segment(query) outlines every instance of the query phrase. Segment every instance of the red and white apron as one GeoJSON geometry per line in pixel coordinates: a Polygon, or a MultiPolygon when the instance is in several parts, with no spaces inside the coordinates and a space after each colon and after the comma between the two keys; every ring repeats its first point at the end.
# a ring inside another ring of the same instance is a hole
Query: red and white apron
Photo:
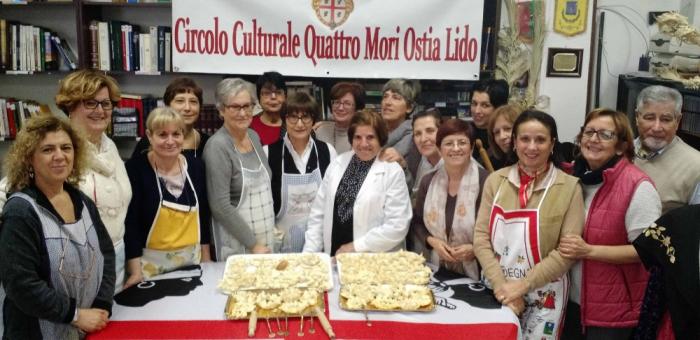
{"type": "MultiPolygon", "coordinates": [[[[489,224],[491,243],[494,252],[499,261],[506,280],[523,280],[528,271],[541,261],[542,257],[539,245],[539,210],[557,174],[552,173],[541,199],[536,209],[522,209],[506,210],[497,204],[500,191],[500,187],[494,198],[489,224]]],[[[535,289],[524,296],[526,307],[520,318],[523,339],[559,339],[563,325],[564,312],[567,301],[569,282],[567,273],[560,278],[541,287],[535,289]]],[[[492,285],[484,277],[484,281],[488,286],[492,285]]]]}

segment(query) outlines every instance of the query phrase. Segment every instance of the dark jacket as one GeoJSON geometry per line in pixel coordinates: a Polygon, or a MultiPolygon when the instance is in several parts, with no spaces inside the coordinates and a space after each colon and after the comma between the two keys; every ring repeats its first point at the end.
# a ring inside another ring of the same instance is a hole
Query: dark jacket
{"type": "MultiPolygon", "coordinates": [[[[76,299],[57,293],[52,286],[49,258],[42,227],[39,217],[30,203],[21,199],[10,199],[2,210],[2,222],[0,229],[0,275],[7,295],[3,307],[5,329],[3,339],[42,339],[38,318],[58,323],[70,323],[75,315],[76,299]]],[[[111,313],[115,280],[115,255],[111,239],[93,202],[76,188],[66,184],[64,188],[69,194],[73,203],[76,217],[80,215],[85,204],[95,227],[104,261],[103,274],[97,296],[90,307],[103,309],[111,313]]],[[[38,205],[48,210],[61,223],[65,223],[45,195],[34,186],[26,187],[22,192],[35,199],[38,205]]]]}
{"type": "Polygon", "coordinates": [[[644,298],[639,324],[635,332],[635,339],[652,339],[656,337],[656,330],[661,321],[661,317],[667,308],[670,313],[675,339],[700,339],[700,292],[699,251],[700,229],[698,223],[700,219],[700,205],[691,205],[672,210],[663,215],[636,239],[633,244],[642,262],[652,273],[644,298]]]}
{"type": "MultiPolygon", "coordinates": [[[[154,219],[160,205],[160,196],[158,191],[156,175],[148,160],[146,152],[126,162],[126,169],[132,188],[133,196],[128,208],[125,223],[125,256],[127,260],[141,256],[154,219]]],[[[200,244],[210,244],[211,217],[206,188],[205,173],[205,167],[202,158],[196,158],[185,156],[187,163],[187,171],[193,183],[199,205],[200,237],[200,244]]],[[[194,204],[195,199],[187,180],[180,198],[175,198],[161,185],[163,198],[168,201],[186,205],[194,204]]]]}

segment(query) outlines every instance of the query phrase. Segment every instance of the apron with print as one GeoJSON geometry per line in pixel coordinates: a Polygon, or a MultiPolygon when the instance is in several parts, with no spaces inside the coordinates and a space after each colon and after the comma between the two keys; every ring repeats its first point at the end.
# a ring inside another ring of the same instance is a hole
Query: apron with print
{"type": "MultiPolygon", "coordinates": [[[[260,163],[257,169],[245,169],[241,160],[239,159],[242,175],[242,190],[239,202],[236,208],[238,213],[255,235],[257,244],[263,245],[274,251],[276,247],[276,236],[275,219],[270,180],[269,175],[257,150],[252,147],[260,163]]],[[[225,226],[218,223],[214,219],[213,227],[214,242],[218,261],[225,261],[231,255],[248,253],[248,249],[226,230],[230,228],[235,228],[240,226],[225,226]]]]}
{"type": "MultiPolygon", "coordinates": [[[[524,278],[529,270],[541,261],[542,255],[539,250],[539,210],[556,175],[552,175],[546,187],[537,209],[522,209],[506,210],[496,203],[500,193],[500,187],[495,196],[489,224],[492,248],[499,262],[506,280],[519,280],[524,278]]],[[[568,296],[568,273],[560,278],[532,291],[527,293],[524,297],[526,307],[520,319],[524,339],[559,339],[563,325],[564,311],[568,296]]]]}
{"type": "Polygon", "coordinates": [[[282,167],[281,184],[280,209],[276,217],[276,221],[277,227],[281,233],[281,248],[279,252],[286,253],[301,252],[304,247],[306,227],[309,213],[322,179],[318,151],[314,142],[314,151],[316,152],[317,166],[315,170],[310,173],[304,174],[290,174],[284,173],[285,166],[284,157],[286,146],[282,147],[282,167]]]}
{"type": "MultiPolygon", "coordinates": [[[[156,180],[160,197],[160,205],[151,226],[141,260],[142,271],[145,279],[188,265],[199,264],[201,260],[200,229],[198,198],[189,174],[185,172],[187,181],[195,198],[194,206],[184,205],[164,200],[160,181],[156,175],[156,180]]],[[[183,190],[182,195],[186,195],[187,191],[183,190]]]]}
{"type": "MultiPolygon", "coordinates": [[[[104,259],[99,246],[99,240],[92,220],[85,204],[77,222],[63,224],[52,214],[37,204],[34,199],[23,193],[15,193],[11,197],[18,197],[31,203],[40,219],[50,264],[50,270],[51,286],[57,293],[76,299],[76,308],[91,308],[100,288],[104,265],[104,259]]],[[[53,322],[43,319],[38,319],[43,339],[78,339],[84,337],[84,333],[70,324],[53,322]]]]}

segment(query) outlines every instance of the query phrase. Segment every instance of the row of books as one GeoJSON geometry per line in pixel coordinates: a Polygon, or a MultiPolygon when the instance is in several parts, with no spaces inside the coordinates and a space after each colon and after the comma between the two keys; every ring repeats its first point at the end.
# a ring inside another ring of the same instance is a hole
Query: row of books
{"type": "Polygon", "coordinates": [[[691,133],[700,134],[700,98],[687,95],[683,97],[683,106],[682,110],[683,114],[680,128],[691,133]]]}
{"type": "Polygon", "coordinates": [[[28,73],[60,70],[77,69],[77,58],[74,52],[65,39],[60,37],[55,33],[45,28],[21,23],[0,18],[0,69],[6,72],[28,73]]]}
{"type": "Polygon", "coordinates": [[[37,114],[50,112],[49,106],[30,100],[19,100],[11,98],[0,98],[0,113],[2,117],[0,117],[0,139],[4,140],[9,139],[14,139],[18,131],[24,126],[24,122],[29,118],[37,114]]]}
{"type": "Polygon", "coordinates": [[[150,112],[158,106],[164,106],[162,98],[158,98],[148,95],[122,94],[121,99],[112,112],[112,120],[111,135],[114,137],[145,137],[145,123],[150,112]]]}
{"type": "Polygon", "coordinates": [[[89,26],[90,36],[89,44],[90,52],[90,67],[105,71],[128,71],[145,73],[168,72],[172,71],[171,52],[171,28],[166,26],[150,26],[142,30],[139,26],[120,21],[92,21],[89,26]]]}
{"type": "Polygon", "coordinates": [[[223,124],[223,120],[214,104],[206,104],[201,107],[199,116],[194,128],[206,134],[211,135],[215,133],[223,124]]]}

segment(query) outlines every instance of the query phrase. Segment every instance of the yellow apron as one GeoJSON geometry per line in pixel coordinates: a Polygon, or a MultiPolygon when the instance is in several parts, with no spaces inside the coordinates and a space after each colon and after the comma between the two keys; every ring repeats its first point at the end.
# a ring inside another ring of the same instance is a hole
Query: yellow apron
{"type": "MultiPolygon", "coordinates": [[[[163,200],[162,187],[155,174],[161,202],[151,227],[141,259],[142,271],[145,279],[188,265],[201,263],[200,226],[197,195],[189,175],[186,173],[188,183],[195,198],[195,206],[189,206],[163,200]]],[[[186,194],[184,189],[182,195],[186,194]]]]}

